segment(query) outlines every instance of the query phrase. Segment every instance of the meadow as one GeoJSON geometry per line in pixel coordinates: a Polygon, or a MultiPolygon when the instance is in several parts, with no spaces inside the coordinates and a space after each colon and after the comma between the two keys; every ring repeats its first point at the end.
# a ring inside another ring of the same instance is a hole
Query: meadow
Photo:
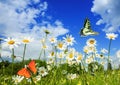
{"type": "Polygon", "coordinates": [[[111,41],[117,38],[117,34],[111,33],[106,34],[106,36],[110,41],[108,44],[108,49],[103,48],[99,52],[96,47],[97,41],[93,38],[87,39],[86,44],[83,49],[83,52],[79,52],[73,47],[71,46],[75,43],[75,39],[71,36],[73,35],[65,35],[67,36],[62,39],[64,40],[57,40],[57,38],[51,37],[49,37],[49,33],[50,34],[48,30],[45,30],[45,37],[42,37],[44,38],[40,40],[42,47],[41,47],[38,59],[33,59],[25,60],[26,49],[27,45],[29,49],[29,43],[33,41],[33,38],[27,37],[23,38],[22,40],[18,42],[17,39],[12,38],[2,39],[0,41],[4,41],[1,45],[0,51],[1,49],[2,51],[3,45],[9,47],[8,49],[12,50],[11,51],[11,56],[12,62],[6,61],[3,58],[3,56],[0,56],[1,61],[0,64],[0,85],[119,85],[120,83],[120,68],[115,68],[111,63],[110,55],[110,51],[111,41]],[[19,45],[20,46],[19,44],[23,44],[24,46],[22,61],[17,62],[15,61],[16,57],[14,52],[14,47],[19,45]],[[49,47],[51,46],[51,50],[50,48],[48,52],[48,47],[49,47]],[[107,69],[105,69],[105,65],[107,65],[107,69]],[[50,43],[49,46],[47,46],[47,43],[50,43]]]}

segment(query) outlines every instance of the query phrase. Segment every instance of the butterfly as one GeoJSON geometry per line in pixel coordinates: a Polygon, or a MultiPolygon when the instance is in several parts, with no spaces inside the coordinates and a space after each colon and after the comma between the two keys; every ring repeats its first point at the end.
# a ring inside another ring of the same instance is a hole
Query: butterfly
{"type": "Polygon", "coordinates": [[[80,33],[81,36],[85,36],[94,35],[98,35],[99,33],[92,30],[91,27],[90,22],[88,18],[86,18],[84,24],[84,26],[79,33],[80,33]]]}
{"type": "Polygon", "coordinates": [[[30,78],[32,74],[36,74],[37,72],[35,60],[32,60],[27,66],[26,68],[23,68],[17,72],[18,75],[23,76],[27,78],[30,78]]]}

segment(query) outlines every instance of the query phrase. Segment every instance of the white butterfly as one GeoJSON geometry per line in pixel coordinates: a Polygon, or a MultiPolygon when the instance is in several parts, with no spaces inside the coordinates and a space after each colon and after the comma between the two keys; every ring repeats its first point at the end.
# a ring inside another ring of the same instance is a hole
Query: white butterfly
{"type": "Polygon", "coordinates": [[[84,24],[84,28],[81,29],[80,34],[82,36],[97,35],[99,34],[99,33],[92,30],[91,27],[90,22],[88,18],[86,18],[84,24]]]}

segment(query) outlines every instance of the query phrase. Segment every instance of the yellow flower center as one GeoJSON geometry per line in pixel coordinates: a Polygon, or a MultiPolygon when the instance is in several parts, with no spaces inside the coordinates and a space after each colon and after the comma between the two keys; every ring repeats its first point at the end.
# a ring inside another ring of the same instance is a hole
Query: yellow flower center
{"type": "Polygon", "coordinates": [[[73,58],[74,56],[72,52],[70,53],[69,54],[69,58],[73,58]]]}
{"type": "Polygon", "coordinates": [[[7,42],[9,43],[7,44],[11,45],[15,44],[15,41],[13,40],[11,40],[7,42]]]}
{"type": "Polygon", "coordinates": [[[69,38],[67,38],[67,42],[71,42],[72,40],[69,38]]]}
{"type": "Polygon", "coordinates": [[[96,42],[94,40],[90,40],[89,42],[90,44],[94,44],[96,42]]]}
{"type": "Polygon", "coordinates": [[[55,41],[54,38],[51,38],[51,42],[54,42],[55,41]]]}
{"type": "Polygon", "coordinates": [[[23,41],[24,43],[28,43],[31,42],[27,39],[24,39],[23,41]]]}
{"type": "Polygon", "coordinates": [[[82,58],[82,55],[80,53],[77,58],[79,60],[83,59],[82,58]]]}
{"type": "Polygon", "coordinates": [[[42,75],[44,72],[42,69],[41,71],[42,75]]]}
{"type": "Polygon", "coordinates": [[[43,48],[46,49],[48,47],[45,45],[43,45],[43,48]]]}
{"type": "Polygon", "coordinates": [[[109,34],[109,38],[112,39],[115,37],[111,35],[110,36],[109,34]]]}
{"type": "Polygon", "coordinates": [[[59,43],[58,46],[60,48],[64,47],[63,46],[63,43],[59,43]]]}

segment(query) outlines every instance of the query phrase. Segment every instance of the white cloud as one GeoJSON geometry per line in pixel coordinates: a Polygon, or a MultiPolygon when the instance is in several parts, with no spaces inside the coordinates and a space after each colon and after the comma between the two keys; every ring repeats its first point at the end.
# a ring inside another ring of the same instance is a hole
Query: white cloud
{"type": "MultiPolygon", "coordinates": [[[[30,43],[27,47],[26,58],[38,58],[39,52],[41,48],[40,45],[40,39],[45,36],[44,35],[43,30],[46,29],[50,30],[51,33],[50,36],[58,37],[58,36],[66,34],[69,30],[64,27],[62,22],[58,20],[52,23],[48,21],[40,20],[43,22],[41,23],[37,22],[35,18],[43,19],[41,18],[44,17],[51,17],[49,16],[45,16],[46,14],[47,6],[48,6],[47,2],[42,2],[39,0],[7,0],[3,0],[5,1],[0,1],[0,35],[7,37],[15,37],[20,39],[25,36],[29,36],[35,38],[34,41],[35,42],[30,43]],[[35,5],[37,7],[34,7],[35,5]],[[33,5],[34,3],[34,6],[33,5]],[[31,25],[33,26],[30,26],[31,25]]],[[[19,46],[21,47],[15,48],[15,55],[18,56],[22,56],[23,50],[23,46],[19,46]]],[[[3,49],[3,53],[2,51],[3,56],[10,56],[10,51],[8,49],[4,48],[3,49]]]]}
{"type": "Polygon", "coordinates": [[[92,12],[98,15],[100,15],[101,19],[99,20],[98,21],[96,24],[99,25],[105,23],[106,24],[104,29],[103,30],[103,31],[108,32],[114,32],[118,31],[119,33],[120,26],[120,22],[119,24],[120,20],[120,10],[119,12],[120,4],[120,0],[115,0],[117,1],[113,0],[94,0],[93,3],[93,7],[91,9],[92,12]],[[102,19],[102,23],[101,22],[102,19]]]}

